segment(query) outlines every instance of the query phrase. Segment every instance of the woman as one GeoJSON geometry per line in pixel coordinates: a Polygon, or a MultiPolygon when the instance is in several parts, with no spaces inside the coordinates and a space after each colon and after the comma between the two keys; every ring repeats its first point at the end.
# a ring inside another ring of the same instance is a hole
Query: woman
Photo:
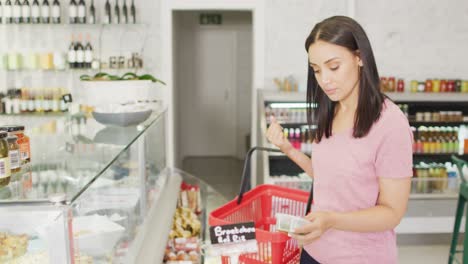
{"type": "Polygon", "coordinates": [[[318,126],[315,132],[311,159],[293,147],[283,135],[281,126],[274,120],[267,132],[267,138],[314,179],[314,206],[312,212],[305,217],[311,223],[298,229],[291,236],[296,239],[303,248],[301,263],[329,263],[334,264],[347,263],[397,263],[397,249],[394,229],[400,222],[406,210],[410,191],[412,172],[412,134],[407,119],[397,106],[383,95],[379,87],[379,76],[370,43],[362,27],[350,17],[335,16],[316,24],[306,41],[309,63],[307,95],[309,124],[313,122],[318,126]],[[311,103],[317,103],[318,107],[312,115],[311,103]]]}

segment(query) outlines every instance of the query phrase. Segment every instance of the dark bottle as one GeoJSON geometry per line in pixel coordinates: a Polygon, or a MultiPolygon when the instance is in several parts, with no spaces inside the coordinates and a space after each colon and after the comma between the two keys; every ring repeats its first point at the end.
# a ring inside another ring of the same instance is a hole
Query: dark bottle
{"type": "Polygon", "coordinates": [[[84,68],[88,68],[87,69],[91,68],[91,66],[93,59],[93,50],[92,46],[90,42],[90,36],[88,33],[86,39],[87,42],[84,49],[84,68]]]}
{"type": "Polygon", "coordinates": [[[50,22],[50,12],[49,8],[50,8],[48,0],[44,0],[42,4],[41,9],[42,23],[47,24],[51,23],[50,22]]]}
{"type": "Polygon", "coordinates": [[[72,69],[76,68],[76,55],[75,46],[74,37],[72,34],[70,45],[68,49],[68,53],[67,58],[70,69],[72,69]]]}
{"type": "Polygon", "coordinates": [[[128,10],[127,3],[126,5],[126,0],[123,0],[122,16],[121,18],[122,22],[127,24],[128,22],[129,24],[128,10]]]}
{"type": "Polygon", "coordinates": [[[110,24],[112,20],[110,19],[112,19],[111,12],[111,6],[109,2],[109,0],[106,0],[105,7],[104,21],[102,22],[105,24],[110,24]]]}
{"type": "Polygon", "coordinates": [[[81,24],[85,24],[86,22],[86,5],[84,1],[85,0],[79,0],[78,6],[78,10],[77,23],[81,24]]]}
{"type": "Polygon", "coordinates": [[[13,22],[13,18],[12,9],[13,9],[12,5],[11,0],[7,0],[5,3],[4,9],[3,10],[5,19],[5,23],[8,24],[14,23],[13,22]]]}
{"type": "Polygon", "coordinates": [[[18,24],[22,23],[21,6],[21,4],[19,0],[15,0],[13,7],[13,16],[14,20],[13,21],[14,23],[18,24]]]}
{"type": "Polygon", "coordinates": [[[96,22],[96,12],[94,4],[94,0],[91,0],[91,2],[89,10],[88,23],[91,24],[95,24],[96,22]]]}
{"type": "Polygon", "coordinates": [[[134,4],[134,0],[132,0],[130,9],[131,17],[131,23],[135,24],[136,22],[136,9],[134,4]]]}
{"type": "Polygon", "coordinates": [[[81,33],[78,37],[78,40],[75,45],[76,59],[76,68],[80,69],[84,68],[84,48],[82,44],[82,38],[81,33]]]}
{"type": "Polygon", "coordinates": [[[27,24],[31,23],[31,8],[28,0],[24,0],[23,4],[22,5],[22,22],[27,24]]]}
{"type": "Polygon", "coordinates": [[[0,1],[0,24],[4,23],[3,22],[3,12],[2,1],[0,1]]]}
{"type": "Polygon", "coordinates": [[[39,24],[41,22],[40,13],[40,8],[38,0],[34,0],[31,7],[31,13],[32,23],[35,24],[39,24]]]}
{"type": "Polygon", "coordinates": [[[115,0],[114,15],[114,19],[113,23],[115,24],[119,24],[120,22],[120,8],[118,2],[118,0],[115,0]]]}
{"type": "Polygon", "coordinates": [[[69,22],[70,24],[74,24],[77,23],[78,13],[78,8],[77,4],[75,0],[71,0],[69,6],[69,22]]]}
{"type": "Polygon", "coordinates": [[[60,24],[61,22],[61,9],[60,4],[58,0],[54,0],[52,6],[52,23],[56,24],[60,24]]]}

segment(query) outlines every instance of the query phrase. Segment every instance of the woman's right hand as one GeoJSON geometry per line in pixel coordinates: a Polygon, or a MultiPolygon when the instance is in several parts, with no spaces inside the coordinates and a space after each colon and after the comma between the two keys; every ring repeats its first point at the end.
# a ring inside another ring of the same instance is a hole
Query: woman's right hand
{"type": "Polygon", "coordinates": [[[283,130],[283,129],[276,120],[274,116],[272,116],[270,125],[266,133],[266,136],[269,141],[276,146],[283,152],[286,153],[292,145],[291,144],[288,140],[288,139],[284,137],[283,130]]]}

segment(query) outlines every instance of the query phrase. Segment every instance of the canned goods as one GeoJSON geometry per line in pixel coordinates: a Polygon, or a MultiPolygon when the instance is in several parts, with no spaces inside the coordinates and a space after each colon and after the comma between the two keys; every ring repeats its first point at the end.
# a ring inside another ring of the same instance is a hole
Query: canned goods
{"type": "Polygon", "coordinates": [[[424,92],[425,90],[425,82],[419,82],[418,85],[418,92],[424,92]]]}

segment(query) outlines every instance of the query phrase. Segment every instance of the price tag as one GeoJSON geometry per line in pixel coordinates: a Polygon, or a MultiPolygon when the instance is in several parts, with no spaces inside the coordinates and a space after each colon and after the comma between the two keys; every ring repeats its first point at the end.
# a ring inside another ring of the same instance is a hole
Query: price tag
{"type": "Polygon", "coordinates": [[[243,243],[247,242],[250,240],[256,240],[255,231],[255,227],[253,222],[248,222],[244,223],[226,225],[214,226],[210,227],[210,236],[212,245],[220,244],[224,244],[243,243]]]}

